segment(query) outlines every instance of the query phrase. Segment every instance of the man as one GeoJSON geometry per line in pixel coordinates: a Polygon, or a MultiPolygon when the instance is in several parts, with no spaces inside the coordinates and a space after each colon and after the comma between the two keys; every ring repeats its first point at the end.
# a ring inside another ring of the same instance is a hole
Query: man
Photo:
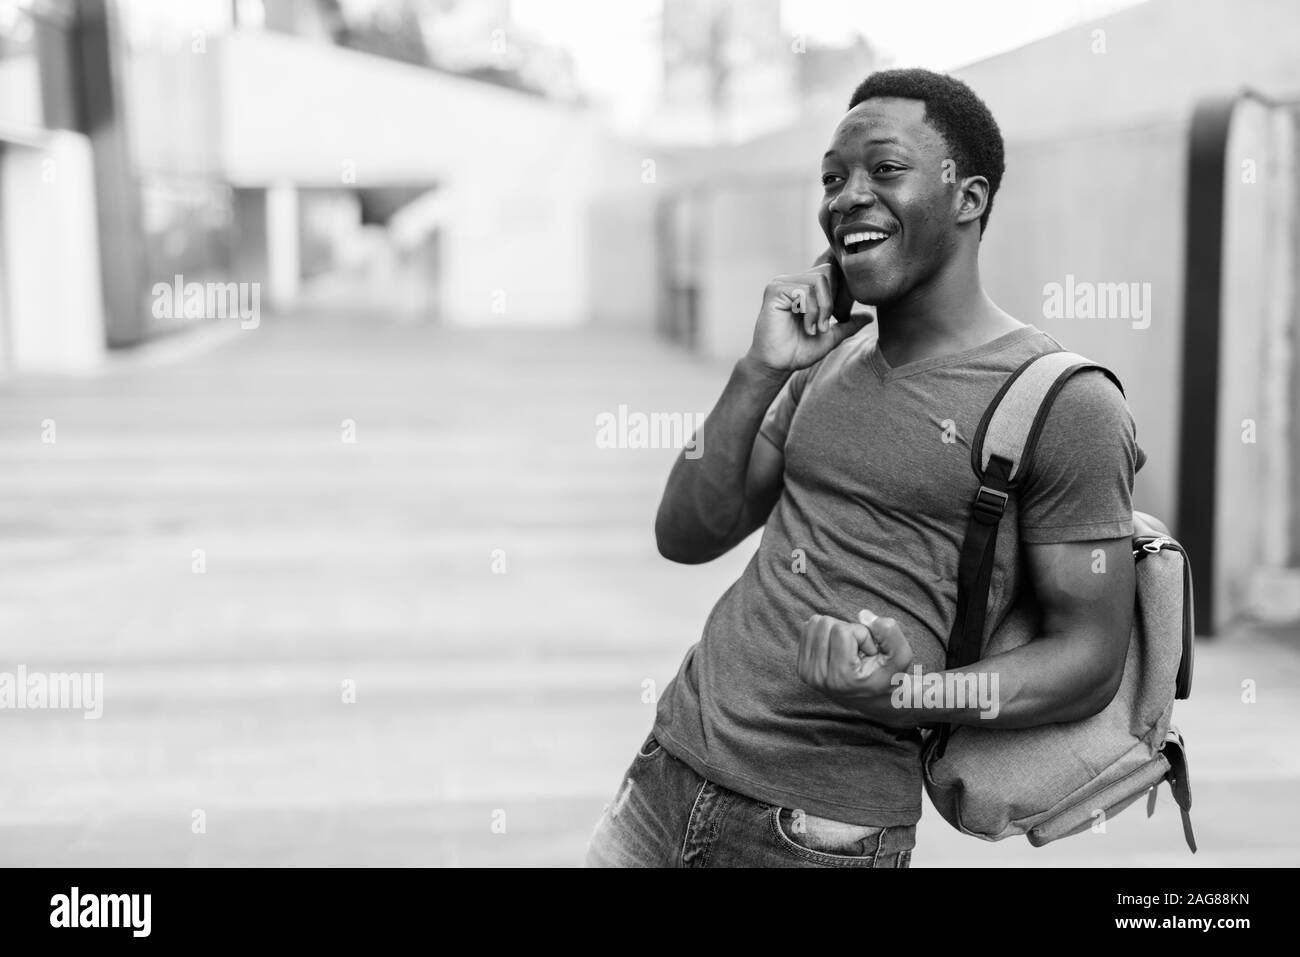
{"type": "Polygon", "coordinates": [[[894,707],[890,692],[914,670],[941,671],[956,607],[958,558],[977,481],[970,465],[970,445],[981,415],[1011,372],[1035,355],[1061,348],[1053,338],[1001,311],[981,289],[978,249],[1004,169],[1001,133],[984,103],[956,79],[918,70],[873,73],[857,89],[823,159],[820,224],[831,247],[818,266],[768,283],[749,352],[738,363],[704,426],[703,456],[677,459],[655,522],[659,550],[669,560],[690,564],[713,560],[765,525],[758,550],[738,581],[723,595],[658,704],[656,721],[590,841],[588,864],[596,866],[909,866],[921,809],[921,727],[941,722],[1011,728],[1083,719],[1108,705],[1121,679],[1134,601],[1131,490],[1142,457],[1123,395],[1100,372],[1087,371],[1068,379],[1047,419],[1036,455],[1008,505],[990,591],[988,622],[996,627],[1021,591],[1030,588],[1043,613],[1039,640],[965,669],[1000,691],[996,718],[976,707],[894,707]],[[859,332],[849,300],[875,305],[877,336],[859,332]]]}

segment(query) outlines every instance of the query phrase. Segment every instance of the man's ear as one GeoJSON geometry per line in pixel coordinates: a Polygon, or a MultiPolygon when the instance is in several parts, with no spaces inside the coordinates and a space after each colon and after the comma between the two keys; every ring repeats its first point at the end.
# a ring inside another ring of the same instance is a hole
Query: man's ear
{"type": "Polygon", "coordinates": [[[987,209],[989,194],[988,181],[982,176],[965,177],[958,185],[957,194],[957,222],[961,224],[979,220],[987,209]]]}

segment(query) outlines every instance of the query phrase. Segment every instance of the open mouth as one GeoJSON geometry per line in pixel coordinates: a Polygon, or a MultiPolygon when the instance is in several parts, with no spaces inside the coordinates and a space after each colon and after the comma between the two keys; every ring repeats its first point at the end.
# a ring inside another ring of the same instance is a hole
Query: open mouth
{"type": "Polygon", "coordinates": [[[877,248],[890,238],[890,234],[883,232],[871,230],[865,230],[847,234],[843,237],[842,244],[847,255],[853,255],[877,248]]]}

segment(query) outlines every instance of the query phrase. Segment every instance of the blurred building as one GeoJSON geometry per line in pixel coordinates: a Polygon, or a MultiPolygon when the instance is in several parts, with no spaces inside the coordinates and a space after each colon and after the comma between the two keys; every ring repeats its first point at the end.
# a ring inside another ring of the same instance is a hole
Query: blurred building
{"type": "Polygon", "coordinates": [[[176,283],[255,283],[267,309],[291,309],[305,301],[396,309],[418,318],[465,323],[581,322],[589,318],[586,213],[593,197],[621,180],[636,184],[641,167],[634,151],[615,143],[577,97],[568,57],[513,28],[507,3],[322,0],[81,0],[0,0],[0,234],[5,252],[0,264],[0,373],[94,366],[107,346],[127,346],[215,320],[212,315],[158,315],[155,288],[176,283]]]}
{"type": "Polygon", "coordinates": [[[573,59],[569,51],[543,42],[512,21],[510,0],[433,0],[418,5],[417,29],[428,52],[428,64],[451,72],[534,92],[557,101],[579,102],[582,98],[576,82],[573,59]]]}
{"type": "Polygon", "coordinates": [[[649,135],[662,145],[711,145],[749,139],[795,123],[810,104],[830,96],[839,97],[843,87],[880,66],[879,59],[863,37],[835,47],[784,30],[781,21],[781,0],[664,0],[661,18],[662,92],[660,108],[650,121],[649,135]]]}
{"type": "Polygon", "coordinates": [[[100,170],[117,162],[112,132],[96,129],[103,105],[99,83],[104,74],[102,59],[96,56],[94,23],[79,32],[73,0],[45,0],[29,3],[0,1],[0,376],[5,368],[85,368],[95,365],[105,348],[106,313],[100,278],[119,264],[113,256],[101,263],[96,220],[113,223],[117,209],[100,207],[97,179],[100,170]],[[104,150],[99,165],[92,144],[104,150]]]}

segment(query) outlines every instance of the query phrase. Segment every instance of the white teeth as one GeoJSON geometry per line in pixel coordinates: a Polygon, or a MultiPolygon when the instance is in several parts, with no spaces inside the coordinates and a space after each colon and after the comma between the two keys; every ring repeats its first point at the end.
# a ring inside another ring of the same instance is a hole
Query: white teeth
{"type": "Polygon", "coordinates": [[[888,234],[882,232],[866,231],[845,235],[844,242],[845,246],[856,243],[867,241],[882,240],[888,238],[888,234]]]}

